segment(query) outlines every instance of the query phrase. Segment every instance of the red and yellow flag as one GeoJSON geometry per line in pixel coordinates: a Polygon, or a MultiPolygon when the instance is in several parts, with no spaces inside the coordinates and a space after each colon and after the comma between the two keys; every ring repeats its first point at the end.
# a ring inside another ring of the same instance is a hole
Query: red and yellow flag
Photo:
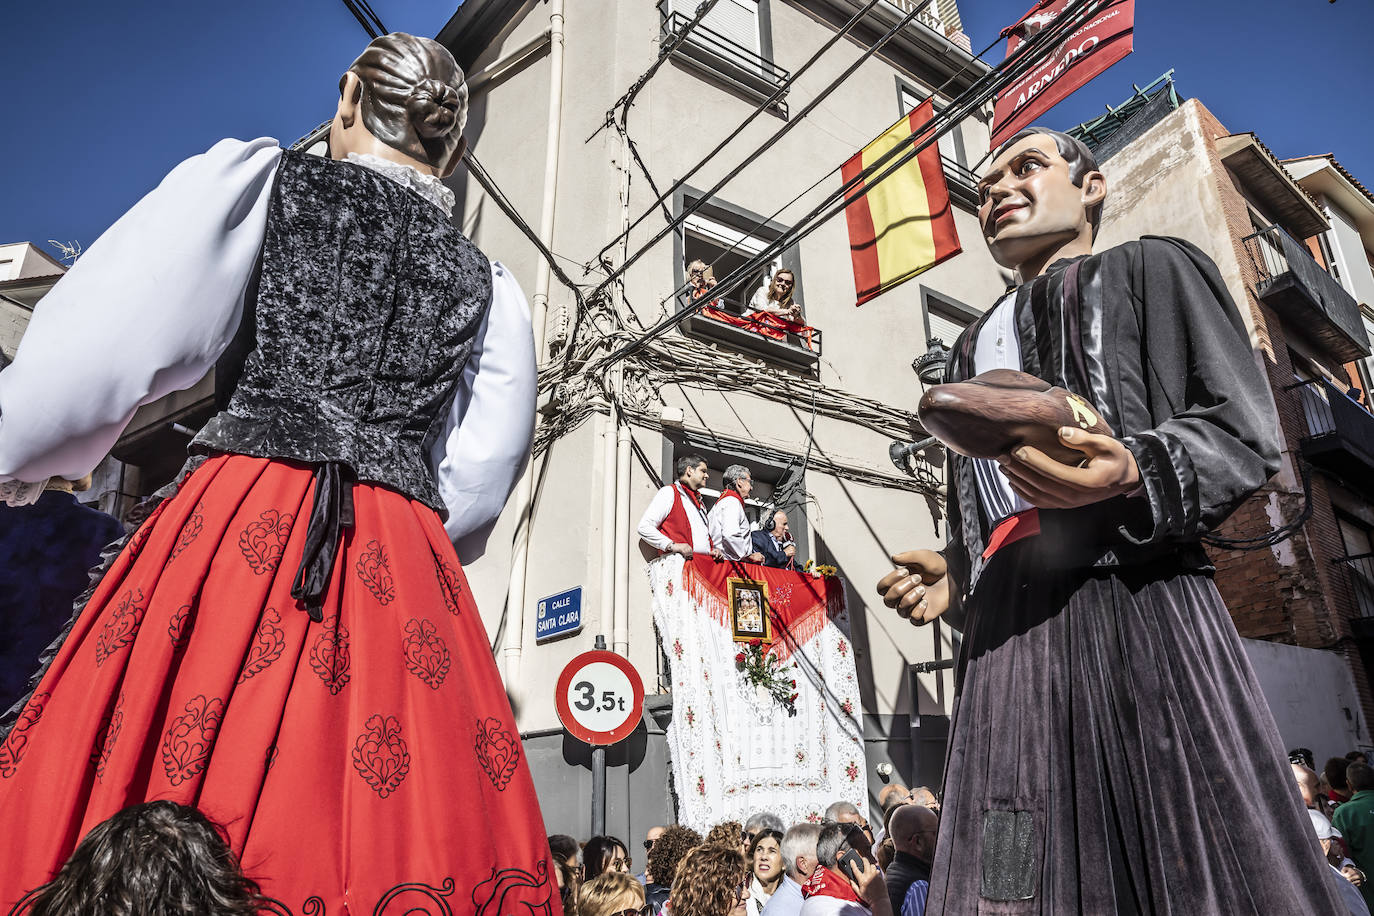
{"type": "MultiPolygon", "coordinates": [[[[849,193],[845,207],[859,305],[961,252],[937,144],[932,143],[917,156],[871,188],[862,182],[849,193]]],[[[925,139],[922,129],[933,117],[933,103],[928,98],[842,166],[842,176],[847,185],[888,151],[900,145],[906,148],[925,139]]],[[[898,161],[904,153],[899,152],[869,177],[876,178],[898,161]]]]}

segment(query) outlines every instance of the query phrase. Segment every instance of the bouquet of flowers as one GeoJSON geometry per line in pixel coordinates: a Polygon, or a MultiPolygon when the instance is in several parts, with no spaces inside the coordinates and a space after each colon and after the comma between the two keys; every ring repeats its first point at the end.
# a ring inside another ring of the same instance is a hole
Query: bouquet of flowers
{"type": "Polygon", "coordinates": [[[803,568],[803,572],[819,577],[827,577],[837,575],[837,568],[832,565],[827,565],[817,564],[812,560],[808,560],[803,568]]]}
{"type": "Polygon", "coordinates": [[[797,715],[795,703],[799,695],[796,691],[795,669],[791,666],[783,666],[775,655],[768,653],[760,639],[756,638],[749,641],[735,656],[736,667],[747,682],[765,690],[785,709],[790,717],[797,715]]]}

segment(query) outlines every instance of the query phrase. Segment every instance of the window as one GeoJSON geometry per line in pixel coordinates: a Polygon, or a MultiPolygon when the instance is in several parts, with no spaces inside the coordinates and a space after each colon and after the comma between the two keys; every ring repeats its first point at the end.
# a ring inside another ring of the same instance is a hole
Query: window
{"type": "MultiPolygon", "coordinates": [[[[712,78],[758,97],[768,97],[788,78],[788,72],[773,63],[769,0],[719,0],[675,52],[682,60],[712,78]]],[[[660,0],[660,8],[663,13],[665,33],[676,34],[695,18],[699,0],[660,0]]]]}
{"type": "Polygon", "coordinates": [[[1337,512],[1336,519],[1341,533],[1345,556],[1339,561],[1347,569],[1355,601],[1362,617],[1374,617],[1374,530],[1356,518],[1337,512]]]}
{"type": "MultiPolygon", "coordinates": [[[[954,162],[963,167],[967,167],[967,159],[964,147],[960,125],[955,125],[953,129],[940,137],[937,142],[943,158],[954,162]]],[[[899,115],[906,115],[929,95],[922,95],[914,88],[898,80],[899,102],[899,115]]],[[[937,114],[943,111],[945,107],[937,102],[934,108],[937,114]]]]}
{"type": "Polygon", "coordinates": [[[937,338],[948,348],[952,348],[962,332],[977,319],[978,315],[976,311],[954,299],[922,285],[920,288],[922,305],[925,317],[926,341],[937,338]]]}
{"type": "MultiPolygon", "coordinates": [[[[822,331],[809,326],[806,319],[806,296],[798,249],[790,246],[764,264],[753,266],[744,283],[683,322],[684,332],[703,337],[780,362],[809,369],[815,365],[822,351],[822,331]],[[793,299],[803,310],[800,322],[783,326],[751,318],[751,300],[762,291],[765,296],[772,276],[783,268],[791,272],[795,281],[793,299]]],[[[786,228],[742,209],[712,199],[684,220],[682,232],[675,237],[677,253],[674,288],[681,288],[687,281],[686,266],[697,259],[705,263],[718,281],[755,261],[786,228]]],[[[677,194],[676,207],[679,213],[699,199],[699,193],[685,189],[677,194]]],[[[679,298],[679,309],[693,302],[687,293],[679,298]]]]}

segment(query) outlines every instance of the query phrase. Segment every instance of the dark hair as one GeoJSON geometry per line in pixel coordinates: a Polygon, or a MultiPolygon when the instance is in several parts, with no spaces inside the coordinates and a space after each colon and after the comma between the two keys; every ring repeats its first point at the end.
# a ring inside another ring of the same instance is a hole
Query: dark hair
{"type": "MultiPolygon", "coordinates": [[[[1030,136],[1039,135],[1049,136],[1054,140],[1058,154],[1068,163],[1070,180],[1076,186],[1081,188],[1087,173],[1100,170],[1094,153],[1080,140],[1062,132],[1042,127],[1029,127],[1017,132],[997,149],[991,157],[994,161],[1014,144],[1030,136]]],[[[1092,230],[1092,239],[1097,237],[1101,217],[1102,203],[1088,210],[1087,216],[1092,230]]]]}
{"type": "Polygon", "coordinates": [[[1346,773],[1347,781],[1350,789],[1355,792],[1374,788],[1374,769],[1367,764],[1355,763],[1349,763],[1346,773]]]}
{"type": "Polygon", "coordinates": [[[1331,788],[1344,792],[1348,789],[1347,772],[1348,761],[1343,757],[1332,757],[1326,763],[1323,770],[1323,774],[1331,788]]]}
{"type": "Polygon", "coordinates": [[[849,824],[845,823],[827,822],[823,827],[817,841],[817,859],[821,865],[832,869],[836,867],[839,849],[844,845],[847,831],[849,824]]]}
{"type": "Polygon", "coordinates": [[[463,72],[449,51],[437,41],[397,32],[375,38],[349,68],[361,82],[361,119],[370,133],[386,144],[414,158],[442,168],[461,141],[467,113],[468,91],[463,72]]]}
{"type": "Polygon", "coordinates": [[[682,826],[674,825],[666,827],[647,853],[646,870],[653,878],[655,883],[662,886],[670,886],[681,860],[693,849],[702,844],[702,837],[695,830],[682,826]]]}
{"type": "Polygon", "coordinates": [[[774,839],[778,845],[779,849],[779,853],[781,856],[781,845],[783,837],[783,832],[770,828],[762,830],[755,834],[748,847],[746,857],[748,863],[752,866],[752,862],[758,846],[763,839],[770,838],[774,839]]]}
{"type": "Polygon", "coordinates": [[[548,835],[548,842],[553,856],[561,861],[571,860],[574,864],[578,861],[579,849],[577,842],[573,837],[566,835],[548,835]]]}
{"type": "Polygon", "coordinates": [[[701,464],[705,463],[705,459],[695,455],[687,455],[677,458],[674,464],[675,479],[680,479],[689,468],[694,468],[701,464]]]}
{"type": "Polygon", "coordinates": [[[1348,761],[1356,761],[1357,758],[1362,760],[1367,761],[1368,757],[1364,752],[1357,750],[1352,750],[1345,755],[1345,759],[1348,761]]]}
{"type": "Polygon", "coordinates": [[[91,913],[113,916],[228,916],[258,914],[268,903],[255,882],[243,875],[238,862],[220,830],[198,810],[168,801],[154,801],[125,808],[89,831],[53,880],[32,892],[32,898],[18,904],[11,914],[26,913],[30,916],[68,916],[91,913]]]}
{"type": "Polygon", "coordinates": [[[589,881],[606,871],[615,857],[617,849],[629,859],[629,853],[627,845],[613,836],[601,835],[590,838],[583,848],[584,880],[589,881]]]}

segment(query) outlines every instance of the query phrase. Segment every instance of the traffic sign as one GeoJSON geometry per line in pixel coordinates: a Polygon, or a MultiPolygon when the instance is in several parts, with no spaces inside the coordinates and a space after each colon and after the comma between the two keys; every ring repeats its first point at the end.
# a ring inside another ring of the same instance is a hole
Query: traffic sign
{"type": "Polygon", "coordinates": [[[537,643],[578,632],[582,627],[581,602],[582,590],[580,586],[539,600],[537,606],[535,635],[537,643]]]}
{"type": "Polygon", "coordinates": [[[633,732],[642,717],[644,696],[643,684],[637,672],[627,659],[613,652],[602,650],[593,650],[577,656],[565,667],[558,680],[555,698],[556,707],[561,723],[574,737],[592,746],[608,746],[619,742],[633,732]]]}

